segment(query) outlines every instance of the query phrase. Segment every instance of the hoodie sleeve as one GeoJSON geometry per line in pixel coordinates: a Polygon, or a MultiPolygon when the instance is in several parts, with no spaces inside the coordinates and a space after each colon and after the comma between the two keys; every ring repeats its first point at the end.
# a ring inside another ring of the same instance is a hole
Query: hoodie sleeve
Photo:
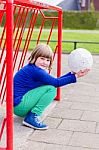
{"type": "Polygon", "coordinates": [[[75,83],[76,82],[76,78],[74,74],[70,73],[64,75],[58,78],[56,78],[49,74],[45,71],[43,69],[37,68],[36,68],[35,72],[35,76],[36,80],[41,82],[43,84],[56,86],[54,87],[60,87],[68,84],[75,83]]]}

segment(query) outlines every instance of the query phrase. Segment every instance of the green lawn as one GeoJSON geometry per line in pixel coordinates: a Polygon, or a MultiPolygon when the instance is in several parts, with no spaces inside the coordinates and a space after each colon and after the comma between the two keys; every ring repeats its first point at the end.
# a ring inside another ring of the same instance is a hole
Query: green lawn
{"type": "MultiPolygon", "coordinates": [[[[95,32],[93,31],[89,32],[85,30],[85,31],[78,32],[77,30],[75,31],[72,30],[67,32],[66,30],[66,33],[63,29],[63,33],[62,40],[65,41],[83,41],[88,42],[86,41],[95,42],[99,42],[99,31],[95,31],[95,32]]],[[[77,43],[77,48],[80,47],[86,48],[87,49],[93,53],[99,53],[99,44],[93,44],[81,43],[77,43]]],[[[74,49],[74,43],[62,42],[62,51],[68,53],[74,49]]],[[[35,42],[36,40],[37,41],[38,36],[39,32],[39,30],[35,30],[32,35],[32,40],[35,40],[35,41],[32,41],[30,42],[29,46],[29,50],[33,49],[34,45],[35,47],[35,42]]],[[[52,34],[51,38],[50,41],[51,39],[50,45],[52,49],[55,49],[55,47],[57,44],[57,42],[52,42],[54,41],[52,40],[57,41],[57,31],[55,30],[52,34]]],[[[48,39],[48,38],[50,31],[48,30],[44,30],[41,35],[40,40],[44,40],[48,39]]],[[[21,44],[21,49],[23,49],[25,41],[24,43],[24,41],[26,38],[28,34],[27,29],[26,29],[23,35],[23,42],[21,44]]],[[[0,34],[1,32],[2,34],[2,29],[0,29],[1,30],[0,34]]],[[[17,39],[19,38],[18,36],[17,39]]],[[[0,35],[1,37],[1,34],[0,35]]]]}
{"type": "MultiPolygon", "coordinates": [[[[90,42],[88,41],[93,42],[99,42],[99,32],[97,33],[93,33],[95,32],[87,33],[85,30],[82,34],[82,32],[78,32],[74,31],[76,32],[63,32],[63,40],[68,40],[79,41],[90,42]]],[[[80,47],[86,48],[87,49],[93,53],[99,53],[99,44],[95,44],[81,43],[77,43],[77,48],[80,47]]],[[[74,49],[74,47],[73,43],[63,43],[63,52],[64,50],[67,51],[65,50],[69,51],[74,49]]]]}
{"type": "MultiPolygon", "coordinates": [[[[81,41],[88,42],[86,41],[95,42],[99,42],[99,33],[93,33],[95,32],[87,33],[85,30],[82,34],[82,32],[75,32],[77,31],[73,32],[72,31],[70,32],[64,32],[63,30],[62,39],[64,41],[81,41]]],[[[77,43],[77,48],[80,47],[86,48],[87,49],[93,53],[99,53],[99,44],[93,44],[81,43],[77,43]]],[[[74,43],[62,42],[62,51],[67,53],[73,50],[74,48],[74,43]]],[[[54,48],[57,43],[56,42],[52,42],[54,41],[52,40],[57,41],[57,31],[54,31],[51,37],[51,40],[50,45],[52,48],[53,50],[54,48]]],[[[41,40],[46,40],[48,37],[49,33],[48,31],[44,31],[41,36],[41,40]]],[[[36,30],[33,34],[32,39],[35,40],[37,40],[38,34],[39,32],[36,30]]],[[[33,41],[30,44],[29,50],[30,49],[34,48],[33,47],[33,41]]]]}

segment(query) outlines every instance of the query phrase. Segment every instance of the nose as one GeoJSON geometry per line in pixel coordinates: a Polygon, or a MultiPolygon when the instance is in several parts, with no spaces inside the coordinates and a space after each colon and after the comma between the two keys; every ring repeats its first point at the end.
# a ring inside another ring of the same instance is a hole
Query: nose
{"type": "Polygon", "coordinates": [[[43,64],[47,64],[47,60],[45,60],[44,59],[43,64]]]}
{"type": "Polygon", "coordinates": [[[43,65],[46,66],[47,65],[47,61],[43,61],[43,65]]]}

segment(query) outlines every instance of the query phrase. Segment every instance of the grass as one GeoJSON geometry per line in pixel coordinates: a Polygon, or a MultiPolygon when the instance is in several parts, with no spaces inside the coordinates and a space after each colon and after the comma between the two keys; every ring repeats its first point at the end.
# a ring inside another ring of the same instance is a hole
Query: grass
{"type": "MultiPolygon", "coordinates": [[[[80,41],[89,42],[87,41],[94,42],[99,42],[99,35],[99,31],[97,31],[98,33],[97,33],[93,31],[89,32],[85,30],[86,31],[81,32],[83,31],[78,32],[77,30],[73,31],[72,29],[71,31],[69,30],[68,32],[64,30],[63,29],[63,33],[62,40],[65,41],[80,41]]],[[[81,43],[77,43],[77,48],[82,47],[87,49],[91,52],[96,54],[99,53],[99,44],[95,44],[81,43]]],[[[62,42],[62,52],[68,53],[74,49],[74,43],[62,42]]],[[[58,38],[57,31],[56,29],[52,34],[51,38],[50,41],[51,39],[50,45],[52,49],[55,49],[55,47],[57,44],[57,42],[52,42],[54,41],[52,40],[57,41],[57,36],[58,38]]],[[[44,30],[41,35],[40,40],[44,40],[48,39],[48,38],[50,31],[48,30],[44,30]]],[[[32,35],[32,38],[30,39],[37,41],[38,36],[39,34],[39,30],[37,29],[36,31],[35,29],[32,35]]],[[[26,38],[28,34],[27,29],[26,29],[23,35],[23,40],[21,44],[21,49],[25,48],[24,47],[25,41],[24,41],[26,38]]],[[[33,41],[31,41],[29,45],[29,50],[33,49],[34,45],[35,47],[35,42],[33,41]]],[[[19,34],[17,38],[18,40],[19,36],[19,34]]],[[[2,31],[1,28],[0,30],[2,31]]],[[[1,31],[0,33],[2,33],[1,31]]]]}
{"type": "MultiPolygon", "coordinates": [[[[87,33],[86,31],[82,32],[78,32],[77,31],[73,32],[63,32],[63,40],[71,40],[75,41],[90,42],[88,41],[93,42],[99,42],[99,32],[98,34],[93,32],[87,33]]],[[[88,49],[90,52],[95,53],[99,53],[99,44],[93,44],[89,43],[91,44],[87,43],[77,43],[77,48],[80,47],[82,47],[88,49]]],[[[63,44],[63,51],[66,51],[64,52],[68,51],[68,52],[74,49],[74,47],[73,43],[65,43],[67,44],[63,43],[62,46],[63,44]]]]}
{"type": "MultiPolygon", "coordinates": [[[[71,40],[69,41],[80,41],[89,42],[87,41],[94,42],[99,42],[99,32],[98,34],[94,32],[87,32],[86,30],[83,32],[79,32],[75,31],[73,32],[71,31],[67,32],[63,31],[62,38],[63,41],[67,40],[67,41],[71,40]]],[[[99,53],[99,44],[95,44],[81,43],[77,43],[77,48],[80,47],[82,47],[88,49],[90,52],[95,53],[99,53]]],[[[74,49],[74,43],[62,42],[62,52],[68,53],[74,49]]],[[[52,34],[50,41],[51,39],[50,45],[52,48],[53,49],[56,47],[54,46],[58,44],[56,42],[52,42],[54,39],[54,41],[56,40],[57,42],[57,31],[54,31],[52,34]]],[[[49,32],[45,30],[44,33],[43,31],[40,39],[42,40],[46,40],[48,38],[49,32]]],[[[37,40],[38,34],[38,30],[34,30],[36,31],[33,34],[32,39],[35,40],[37,40]]],[[[30,44],[29,50],[30,49],[34,48],[33,47],[33,41],[30,44]]]]}

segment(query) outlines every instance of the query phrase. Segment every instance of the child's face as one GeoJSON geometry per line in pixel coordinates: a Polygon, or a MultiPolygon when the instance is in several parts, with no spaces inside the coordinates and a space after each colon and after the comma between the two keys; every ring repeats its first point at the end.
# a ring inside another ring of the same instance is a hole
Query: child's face
{"type": "Polygon", "coordinates": [[[47,70],[49,67],[50,63],[50,59],[45,57],[38,57],[35,63],[36,66],[42,69],[47,70]]]}

